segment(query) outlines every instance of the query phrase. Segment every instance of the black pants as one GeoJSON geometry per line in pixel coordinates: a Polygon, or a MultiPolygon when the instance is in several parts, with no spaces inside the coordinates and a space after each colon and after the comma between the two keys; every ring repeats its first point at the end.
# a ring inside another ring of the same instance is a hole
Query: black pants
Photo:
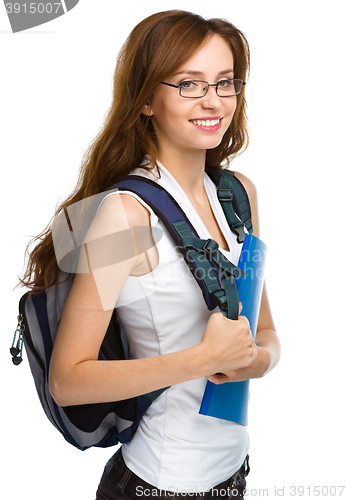
{"type": "Polygon", "coordinates": [[[250,470],[247,456],[242,466],[232,477],[207,491],[203,493],[181,492],[180,494],[169,491],[160,490],[141,479],[128,469],[122,457],[121,449],[119,449],[111,458],[107,463],[96,494],[96,500],[141,500],[154,499],[167,500],[171,499],[178,500],[239,500],[243,499],[246,483],[245,477],[247,476],[250,470]]]}

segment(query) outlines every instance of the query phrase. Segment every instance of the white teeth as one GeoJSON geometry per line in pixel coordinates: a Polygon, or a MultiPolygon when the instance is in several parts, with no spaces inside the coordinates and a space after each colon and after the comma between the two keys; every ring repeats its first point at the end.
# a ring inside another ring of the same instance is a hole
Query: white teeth
{"type": "Polygon", "coordinates": [[[208,127],[217,125],[220,121],[220,119],[216,119],[212,120],[192,120],[192,123],[196,125],[202,126],[206,126],[208,127]]]}

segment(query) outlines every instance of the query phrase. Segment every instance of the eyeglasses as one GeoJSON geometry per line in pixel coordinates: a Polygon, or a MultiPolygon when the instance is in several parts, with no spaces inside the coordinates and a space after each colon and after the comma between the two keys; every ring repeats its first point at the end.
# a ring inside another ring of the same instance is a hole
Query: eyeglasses
{"type": "Polygon", "coordinates": [[[207,93],[210,87],[216,87],[216,92],[219,97],[229,97],[238,95],[241,91],[246,82],[240,79],[225,79],[221,80],[215,84],[209,84],[207,81],[191,80],[184,81],[178,85],[174,85],[166,82],[161,82],[161,83],[171,87],[178,88],[180,96],[186,98],[199,98],[204,97],[207,93]]]}

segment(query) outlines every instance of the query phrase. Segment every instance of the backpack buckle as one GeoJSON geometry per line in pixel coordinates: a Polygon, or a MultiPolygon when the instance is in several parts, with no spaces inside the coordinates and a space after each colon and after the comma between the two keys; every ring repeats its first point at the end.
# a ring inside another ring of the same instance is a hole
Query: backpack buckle
{"type": "Polygon", "coordinates": [[[219,309],[223,311],[227,311],[228,308],[227,299],[226,293],[224,289],[219,289],[211,293],[211,295],[213,299],[219,308],[219,309]]]}
{"type": "Polygon", "coordinates": [[[239,243],[243,243],[245,238],[245,235],[251,233],[253,229],[252,223],[251,219],[247,219],[240,225],[235,227],[231,227],[232,232],[237,235],[237,242],[239,243]]]}
{"type": "Polygon", "coordinates": [[[218,188],[217,193],[219,201],[224,202],[231,202],[233,199],[233,193],[231,189],[225,188],[218,188]]]}

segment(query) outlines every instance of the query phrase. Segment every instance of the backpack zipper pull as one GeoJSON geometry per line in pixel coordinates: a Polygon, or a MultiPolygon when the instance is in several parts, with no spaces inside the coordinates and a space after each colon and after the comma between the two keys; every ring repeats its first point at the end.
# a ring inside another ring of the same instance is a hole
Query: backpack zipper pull
{"type": "Polygon", "coordinates": [[[10,349],[10,352],[12,356],[12,361],[15,365],[19,365],[22,361],[23,343],[23,333],[25,329],[25,325],[23,323],[23,317],[20,313],[17,317],[18,322],[17,327],[14,334],[12,345],[10,349]]]}

